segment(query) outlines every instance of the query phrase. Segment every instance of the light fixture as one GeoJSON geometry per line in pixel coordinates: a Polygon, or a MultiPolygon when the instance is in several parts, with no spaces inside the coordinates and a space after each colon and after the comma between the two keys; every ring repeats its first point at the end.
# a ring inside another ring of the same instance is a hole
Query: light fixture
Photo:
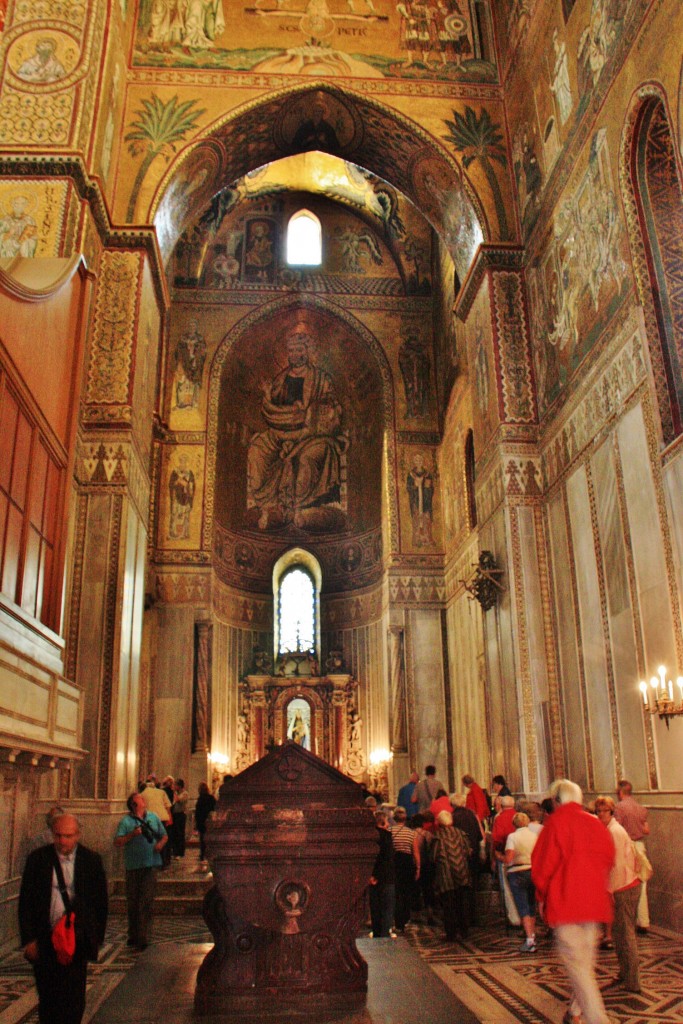
{"type": "Polygon", "coordinates": [[[461,578],[460,582],[471,600],[477,600],[485,613],[495,605],[504,589],[500,579],[504,574],[504,570],[498,567],[492,552],[486,550],[480,552],[478,562],[472,565],[473,570],[465,581],[461,578]]]}
{"type": "Polygon", "coordinates": [[[650,685],[649,690],[647,682],[641,681],[639,685],[643,700],[644,710],[652,715],[657,715],[666,722],[667,729],[671,717],[683,715],[683,676],[678,676],[676,682],[680,696],[678,703],[674,700],[674,685],[672,679],[666,680],[667,672],[665,666],[660,665],[657,670],[657,675],[653,675],[650,679],[650,685]]]}
{"type": "Polygon", "coordinates": [[[378,748],[370,752],[369,759],[371,765],[380,765],[384,763],[389,763],[393,758],[392,752],[385,748],[378,748]]]}
{"type": "Polygon", "coordinates": [[[376,748],[369,754],[369,762],[368,773],[371,787],[375,792],[381,796],[383,802],[388,801],[389,797],[389,776],[388,778],[389,767],[393,759],[393,753],[389,750],[385,748],[376,748]]]}

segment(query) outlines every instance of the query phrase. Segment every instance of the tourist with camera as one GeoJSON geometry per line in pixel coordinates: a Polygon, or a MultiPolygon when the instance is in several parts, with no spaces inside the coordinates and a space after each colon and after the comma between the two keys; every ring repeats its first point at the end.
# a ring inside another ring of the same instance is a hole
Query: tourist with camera
{"type": "Polygon", "coordinates": [[[126,871],[126,886],[128,917],[128,945],[142,951],[147,947],[156,885],[156,870],[162,866],[161,852],[168,840],[167,831],[156,813],[148,810],[142,794],[132,793],[127,801],[128,813],[120,820],[114,841],[115,846],[124,847],[124,863],[126,871]]]}

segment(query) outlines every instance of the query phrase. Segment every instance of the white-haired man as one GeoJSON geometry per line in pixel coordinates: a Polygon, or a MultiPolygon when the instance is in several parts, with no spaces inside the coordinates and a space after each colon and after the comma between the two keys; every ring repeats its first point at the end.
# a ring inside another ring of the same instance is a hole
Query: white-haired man
{"type": "Polygon", "coordinates": [[[100,855],[80,844],[80,827],[76,816],[67,813],[53,815],[50,826],[53,840],[30,853],[22,877],[18,906],[20,930],[24,956],[33,966],[39,999],[38,1016],[40,1024],[79,1024],[84,1014],[88,961],[96,961],[104,938],[107,918],[108,901],[106,877],[100,855]],[[75,950],[69,962],[59,959],[52,943],[52,930],[61,917],[72,912],[75,929],[75,950]]]}
{"type": "Polygon", "coordinates": [[[531,858],[532,878],[547,923],[554,931],[557,948],[571,981],[572,999],[562,1024],[573,1024],[583,1020],[587,1024],[610,1024],[595,975],[595,957],[602,925],[613,921],[613,907],[608,887],[609,873],[615,858],[614,844],[609,833],[596,818],[583,809],[581,788],[565,778],[552,783],[550,794],[556,805],[554,812],[546,818],[531,858]]]}

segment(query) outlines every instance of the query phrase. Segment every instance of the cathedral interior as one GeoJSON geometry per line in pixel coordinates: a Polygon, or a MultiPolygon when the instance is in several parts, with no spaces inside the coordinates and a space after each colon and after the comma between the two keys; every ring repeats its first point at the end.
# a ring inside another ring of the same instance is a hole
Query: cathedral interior
{"type": "Polygon", "coordinates": [[[2,0],[0,18],[0,943],[17,943],[16,903],[26,850],[55,801],[79,815],[85,839],[117,870],[111,839],[130,792],[150,771],[184,778],[190,791],[241,771],[289,737],[391,801],[412,770],[432,763],[453,792],[467,771],[484,786],[501,771],[514,793],[541,798],[554,778],[568,776],[592,799],[626,777],[649,810],[652,924],[683,933],[680,820],[683,789],[683,81],[683,6],[676,0],[260,0],[244,7],[219,0],[2,0]]]}

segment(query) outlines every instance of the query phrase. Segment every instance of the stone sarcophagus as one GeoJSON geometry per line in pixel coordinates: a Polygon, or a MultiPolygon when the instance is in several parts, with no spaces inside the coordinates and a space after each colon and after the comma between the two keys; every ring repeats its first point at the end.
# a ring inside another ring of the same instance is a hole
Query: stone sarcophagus
{"type": "Polygon", "coordinates": [[[363,806],[360,786],[328,764],[293,742],[287,742],[223,785],[214,822],[209,822],[207,849],[215,884],[205,898],[204,915],[216,943],[199,968],[194,1006],[199,1014],[259,1018],[282,1015],[284,1009],[318,1015],[322,1011],[362,1006],[367,990],[367,967],[354,942],[365,914],[365,893],[377,851],[377,833],[372,812],[363,806]]]}

